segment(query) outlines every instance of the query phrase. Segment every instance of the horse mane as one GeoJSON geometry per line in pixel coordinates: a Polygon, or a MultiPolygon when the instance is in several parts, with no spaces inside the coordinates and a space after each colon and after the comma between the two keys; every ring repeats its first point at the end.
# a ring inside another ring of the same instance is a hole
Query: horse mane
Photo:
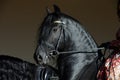
{"type": "Polygon", "coordinates": [[[9,64],[9,61],[13,62],[14,64],[14,62],[21,63],[27,63],[27,65],[36,66],[35,64],[28,62],[19,58],[11,56],[5,55],[0,55],[0,62],[3,61],[4,63],[5,60],[8,61],[9,64]]]}
{"type": "MultiPolygon", "coordinates": [[[[30,80],[34,78],[35,74],[34,74],[36,70],[37,66],[36,68],[36,65],[31,63],[18,58],[5,55],[0,55],[0,72],[1,74],[0,79],[4,77],[3,76],[7,77],[11,79],[13,79],[18,78],[16,80],[19,78],[20,79],[24,78],[25,79],[26,77],[27,80],[30,79],[30,80]]],[[[6,80],[5,78],[4,80],[6,80]]],[[[7,80],[9,80],[8,78],[7,80]]]]}

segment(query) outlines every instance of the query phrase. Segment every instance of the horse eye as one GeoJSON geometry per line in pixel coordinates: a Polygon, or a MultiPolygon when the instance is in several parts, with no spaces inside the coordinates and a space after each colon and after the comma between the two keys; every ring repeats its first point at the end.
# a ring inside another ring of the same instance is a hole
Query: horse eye
{"type": "Polygon", "coordinates": [[[56,32],[57,30],[57,28],[53,28],[53,31],[56,32]]]}

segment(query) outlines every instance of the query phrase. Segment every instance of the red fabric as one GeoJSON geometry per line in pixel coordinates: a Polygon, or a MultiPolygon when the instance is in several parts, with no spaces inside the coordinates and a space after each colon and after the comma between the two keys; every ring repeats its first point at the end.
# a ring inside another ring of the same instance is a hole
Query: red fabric
{"type": "Polygon", "coordinates": [[[115,40],[111,41],[109,45],[109,49],[112,49],[113,50],[113,54],[109,57],[106,59],[105,63],[101,66],[99,72],[98,70],[97,79],[100,80],[120,80],[120,28],[119,28],[116,34],[116,39],[118,40],[115,40]]]}
{"type": "Polygon", "coordinates": [[[120,54],[118,53],[114,55],[112,55],[112,57],[107,59],[105,62],[105,63],[100,69],[98,72],[97,76],[98,80],[120,80],[120,54]]]}
{"type": "Polygon", "coordinates": [[[114,51],[114,53],[120,52],[120,40],[113,40],[114,41],[111,41],[109,46],[110,50],[112,47],[114,51]]]}
{"type": "Polygon", "coordinates": [[[120,46],[120,40],[114,40],[110,42],[110,47],[115,47],[119,48],[120,46]]]}

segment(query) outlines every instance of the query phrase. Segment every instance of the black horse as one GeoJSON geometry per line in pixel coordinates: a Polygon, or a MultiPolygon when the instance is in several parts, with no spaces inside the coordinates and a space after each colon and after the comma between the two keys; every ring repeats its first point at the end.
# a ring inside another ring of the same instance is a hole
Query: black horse
{"type": "Polygon", "coordinates": [[[77,20],[65,14],[61,13],[60,9],[55,5],[54,6],[54,12],[51,13],[49,9],[48,12],[48,13],[43,22],[40,28],[39,38],[38,43],[34,57],[37,63],[40,64],[46,64],[58,69],[59,73],[59,76],[60,80],[95,80],[97,70],[97,66],[96,62],[98,54],[98,50],[97,46],[95,42],[91,36],[77,20]]]}
{"type": "Polygon", "coordinates": [[[38,65],[38,66],[32,63],[22,60],[18,58],[4,55],[0,55],[0,80],[54,80],[55,75],[56,77],[56,72],[52,67],[45,65],[38,65]]]}

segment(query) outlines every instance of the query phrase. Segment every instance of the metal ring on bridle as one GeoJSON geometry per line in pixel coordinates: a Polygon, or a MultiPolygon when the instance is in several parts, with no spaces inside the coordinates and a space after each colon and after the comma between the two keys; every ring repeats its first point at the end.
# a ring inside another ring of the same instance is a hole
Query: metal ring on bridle
{"type": "Polygon", "coordinates": [[[49,54],[54,55],[58,55],[60,53],[56,50],[53,50],[49,52],[49,54]]]}

